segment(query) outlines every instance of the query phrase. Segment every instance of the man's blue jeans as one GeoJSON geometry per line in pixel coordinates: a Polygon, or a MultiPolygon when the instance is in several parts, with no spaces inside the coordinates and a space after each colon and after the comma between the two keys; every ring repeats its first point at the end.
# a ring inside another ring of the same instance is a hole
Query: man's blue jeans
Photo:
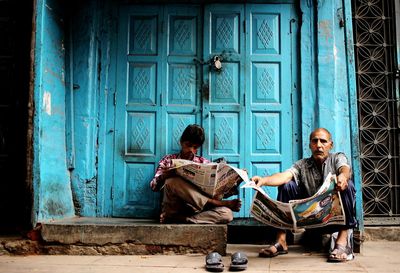
{"type": "MultiPolygon", "coordinates": [[[[346,190],[340,192],[344,211],[346,216],[346,224],[347,228],[354,228],[357,224],[355,213],[355,189],[353,181],[349,179],[348,186],[346,190]]],[[[304,190],[299,187],[295,181],[291,181],[287,183],[278,187],[278,195],[277,200],[283,202],[288,203],[290,200],[307,198],[308,197],[304,190]]]]}

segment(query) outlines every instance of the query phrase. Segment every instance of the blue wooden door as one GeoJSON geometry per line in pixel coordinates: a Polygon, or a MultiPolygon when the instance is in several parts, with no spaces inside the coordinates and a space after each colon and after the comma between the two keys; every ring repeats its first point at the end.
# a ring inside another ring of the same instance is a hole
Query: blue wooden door
{"type": "MultiPolygon", "coordinates": [[[[150,191],[149,184],[158,162],[164,154],[179,152],[179,138],[183,130],[188,124],[195,123],[202,124],[206,132],[206,142],[202,150],[202,155],[212,160],[223,156],[233,165],[247,169],[251,175],[264,175],[287,168],[293,160],[292,141],[293,112],[291,102],[292,78],[292,42],[289,28],[291,5],[212,4],[201,7],[196,5],[166,5],[138,6],[126,5],[120,6],[118,20],[118,45],[116,51],[115,144],[114,159],[109,163],[114,174],[112,189],[113,216],[146,218],[157,217],[159,210],[159,195],[150,191]],[[211,68],[208,61],[216,56],[222,60],[222,70],[218,71],[211,68]]],[[[248,217],[253,191],[244,190],[239,194],[245,203],[237,217],[248,217]]]]}
{"type": "MultiPolygon", "coordinates": [[[[294,138],[292,130],[293,122],[293,113],[291,100],[292,86],[292,56],[291,47],[293,38],[290,32],[290,26],[292,5],[278,4],[228,5],[214,4],[205,7],[204,33],[204,57],[209,60],[216,56],[222,60],[222,69],[218,71],[212,68],[205,67],[204,80],[207,94],[203,94],[203,124],[207,133],[205,149],[205,155],[211,158],[225,157],[231,164],[247,169],[250,175],[268,175],[282,170],[288,167],[293,159],[292,142],[294,138]]],[[[253,191],[249,189],[241,191],[240,195],[243,201],[243,208],[235,217],[248,217],[251,204],[253,191]]],[[[272,196],[276,196],[276,188],[266,188],[272,196]]]]}
{"type": "Polygon", "coordinates": [[[199,93],[201,80],[199,66],[194,60],[201,58],[201,23],[200,10],[198,6],[177,6],[173,5],[159,6],[121,6],[119,10],[118,29],[117,67],[116,77],[117,81],[115,109],[115,138],[113,198],[113,216],[124,217],[156,217],[159,209],[159,195],[152,192],[149,187],[149,182],[153,176],[159,160],[165,154],[179,152],[179,139],[182,132],[188,124],[201,123],[200,116],[200,103],[199,93]]]}

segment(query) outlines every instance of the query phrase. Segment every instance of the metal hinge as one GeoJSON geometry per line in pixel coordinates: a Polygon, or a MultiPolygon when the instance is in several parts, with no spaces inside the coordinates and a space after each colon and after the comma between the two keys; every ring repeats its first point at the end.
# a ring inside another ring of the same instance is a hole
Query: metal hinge
{"type": "Polygon", "coordinates": [[[116,93],[115,91],[113,97],[113,101],[114,107],[116,104],[116,99],[117,101],[116,97],[116,93]]]}
{"type": "Polygon", "coordinates": [[[246,20],[243,20],[243,32],[246,33],[246,20]]]}
{"type": "Polygon", "coordinates": [[[292,23],[293,25],[296,21],[297,20],[293,18],[291,19],[289,25],[290,23],[290,33],[292,33],[292,23]]]}
{"type": "Polygon", "coordinates": [[[111,196],[110,196],[113,201],[114,198],[114,187],[111,187],[111,196]]]}

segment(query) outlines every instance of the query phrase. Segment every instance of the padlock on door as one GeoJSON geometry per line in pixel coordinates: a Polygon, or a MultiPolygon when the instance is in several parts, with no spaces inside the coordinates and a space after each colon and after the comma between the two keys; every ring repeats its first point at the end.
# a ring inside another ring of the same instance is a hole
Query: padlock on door
{"type": "Polygon", "coordinates": [[[222,60],[220,56],[217,55],[213,57],[211,64],[212,69],[218,72],[222,70],[222,65],[221,60],[222,60]]]}

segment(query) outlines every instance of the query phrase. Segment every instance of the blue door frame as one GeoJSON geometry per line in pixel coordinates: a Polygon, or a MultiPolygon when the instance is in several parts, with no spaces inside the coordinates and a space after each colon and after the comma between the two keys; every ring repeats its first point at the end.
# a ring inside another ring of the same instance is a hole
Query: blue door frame
{"type": "MultiPolygon", "coordinates": [[[[33,97],[31,103],[35,105],[33,117],[33,189],[34,193],[33,218],[34,223],[51,219],[67,217],[75,215],[88,216],[110,216],[110,197],[112,192],[106,181],[111,178],[107,172],[106,158],[113,157],[114,129],[114,115],[107,110],[114,104],[115,84],[115,60],[110,53],[115,50],[113,41],[116,37],[115,14],[112,1],[88,1],[81,5],[78,13],[71,15],[64,14],[58,0],[37,0],[35,4],[34,54],[33,97]],[[70,22],[68,35],[63,31],[61,21],[70,22]],[[67,47],[63,41],[67,41],[67,47]]],[[[359,168],[358,133],[351,18],[351,0],[331,1],[316,1],[300,0],[301,24],[293,24],[291,28],[299,31],[299,51],[293,50],[298,53],[299,69],[296,91],[292,93],[301,104],[296,106],[300,114],[294,117],[294,121],[300,134],[293,138],[300,143],[297,147],[299,157],[309,155],[308,146],[308,136],[313,128],[322,126],[327,128],[333,133],[335,146],[351,156],[357,190],[362,189],[359,168]]],[[[362,229],[362,198],[357,195],[357,216],[362,229]]]]}

